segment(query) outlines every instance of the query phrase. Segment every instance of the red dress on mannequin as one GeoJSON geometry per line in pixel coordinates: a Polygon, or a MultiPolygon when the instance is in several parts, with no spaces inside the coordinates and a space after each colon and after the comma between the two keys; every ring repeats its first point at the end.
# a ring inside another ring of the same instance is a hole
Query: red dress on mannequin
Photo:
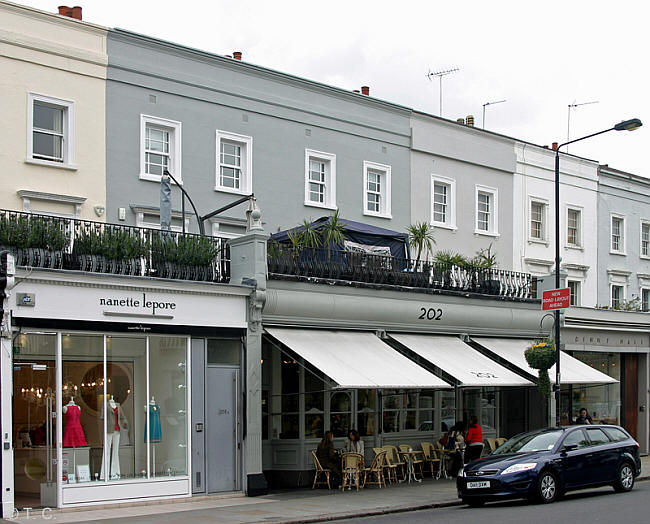
{"type": "Polygon", "coordinates": [[[65,420],[65,424],[63,438],[63,447],[78,447],[87,446],[85,435],[80,422],[81,409],[76,405],[68,405],[64,416],[65,420]]]}

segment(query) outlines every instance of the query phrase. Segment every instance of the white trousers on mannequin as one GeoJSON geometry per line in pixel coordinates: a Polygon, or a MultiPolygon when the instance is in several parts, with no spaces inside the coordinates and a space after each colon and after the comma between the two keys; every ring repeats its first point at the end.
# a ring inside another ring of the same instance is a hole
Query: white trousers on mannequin
{"type": "MultiPolygon", "coordinates": [[[[107,439],[104,451],[104,456],[106,457],[106,461],[110,464],[109,478],[120,477],[119,450],[120,432],[118,431],[107,434],[107,439]]],[[[104,480],[104,460],[102,460],[100,478],[104,480]]]]}

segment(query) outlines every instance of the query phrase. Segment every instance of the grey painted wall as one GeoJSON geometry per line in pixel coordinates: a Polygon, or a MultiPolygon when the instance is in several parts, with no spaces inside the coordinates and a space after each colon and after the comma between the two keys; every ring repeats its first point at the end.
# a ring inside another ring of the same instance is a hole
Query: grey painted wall
{"type": "Polygon", "coordinates": [[[492,243],[492,252],[496,252],[499,267],[512,270],[513,214],[513,175],[516,163],[514,140],[420,113],[414,113],[412,117],[413,148],[411,160],[412,174],[411,189],[412,193],[411,216],[413,222],[430,221],[433,190],[432,175],[441,176],[455,180],[456,230],[435,227],[436,250],[453,250],[471,258],[480,248],[487,249],[492,243]],[[498,236],[475,234],[476,184],[498,189],[498,236]]]}
{"type": "Polygon", "coordinates": [[[598,306],[611,305],[610,283],[614,280],[622,284],[627,272],[626,293],[627,300],[641,296],[641,288],[650,289],[650,258],[641,257],[641,221],[650,222],[650,180],[601,165],[599,172],[598,197],[598,306]],[[610,253],[611,239],[611,219],[612,213],[623,216],[625,222],[624,246],[625,255],[610,253]]]}
{"type": "MultiPolygon", "coordinates": [[[[136,223],[131,205],[159,207],[159,187],[157,183],[140,179],[140,113],[182,122],[182,174],[184,186],[203,215],[240,197],[214,190],[216,171],[216,129],[253,137],[253,189],[263,213],[266,231],[295,226],[304,218],[318,218],[332,211],[304,205],[305,148],[337,154],[337,203],[342,217],[401,231],[410,223],[410,110],[369,97],[315,83],[235,60],[213,55],[123,31],[109,31],[108,44],[109,62],[107,92],[107,222],[118,222],[118,207],[127,208],[126,223],[136,223]],[[392,171],[392,219],[363,216],[363,160],[391,165],[392,171]]],[[[242,207],[226,212],[226,216],[244,218],[242,207]]],[[[174,189],[174,210],[180,209],[180,191],[174,189]]],[[[196,230],[196,223],[191,219],[192,230],[196,230]]]]}

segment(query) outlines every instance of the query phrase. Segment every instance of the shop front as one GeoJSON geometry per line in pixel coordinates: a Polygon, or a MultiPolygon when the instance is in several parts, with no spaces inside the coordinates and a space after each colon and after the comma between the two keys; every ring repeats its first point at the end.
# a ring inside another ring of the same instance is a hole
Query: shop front
{"type": "Polygon", "coordinates": [[[358,429],[365,445],[367,463],[372,460],[374,446],[408,444],[419,450],[421,441],[435,442],[454,424],[476,415],[484,429],[484,438],[504,436],[510,398],[535,395],[534,378],[501,365],[472,347],[471,336],[518,336],[533,341],[538,335],[541,316],[538,303],[530,300],[507,300],[456,294],[425,294],[407,290],[371,289],[275,280],[269,280],[263,319],[264,330],[262,360],[263,462],[265,475],[272,487],[308,485],[314,465],[311,454],[326,431],[334,432],[336,447],[342,448],[350,429],[358,429]]]}
{"type": "Polygon", "coordinates": [[[220,401],[229,402],[227,409],[232,428],[241,428],[240,368],[243,357],[242,337],[246,328],[246,298],[250,290],[233,286],[79,274],[24,272],[13,292],[11,307],[13,330],[9,345],[3,339],[3,356],[12,355],[11,367],[3,366],[2,380],[13,384],[12,419],[3,425],[3,434],[11,435],[13,470],[9,485],[14,499],[9,501],[15,508],[55,508],[192,496],[197,480],[205,493],[205,477],[225,469],[229,482],[212,484],[223,491],[241,490],[241,430],[220,435],[217,447],[205,439],[219,431],[204,417],[220,411],[207,394],[220,386],[219,371],[232,377],[229,400],[219,394],[220,401]]]}
{"type": "Polygon", "coordinates": [[[563,415],[568,423],[572,423],[584,407],[594,422],[623,425],[639,443],[642,454],[650,450],[648,409],[649,395],[649,379],[650,325],[647,319],[647,313],[622,311],[594,310],[583,308],[572,308],[567,312],[562,335],[566,348],[576,359],[612,378],[612,384],[581,384],[563,388],[563,415]]]}

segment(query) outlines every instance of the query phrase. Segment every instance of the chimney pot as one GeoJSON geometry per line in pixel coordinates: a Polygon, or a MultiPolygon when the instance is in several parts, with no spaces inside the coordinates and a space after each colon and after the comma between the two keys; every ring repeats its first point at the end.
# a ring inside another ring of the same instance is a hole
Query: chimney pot
{"type": "Polygon", "coordinates": [[[465,119],[463,118],[457,118],[456,122],[462,125],[466,124],[465,123],[465,119]]]}
{"type": "Polygon", "coordinates": [[[558,144],[559,146],[558,142],[553,142],[552,144],[552,148],[555,152],[558,148],[558,144]]]}
{"type": "Polygon", "coordinates": [[[237,60],[242,60],[242,52],[238,51],[234,51],[236,52],[233,52],[233,58],[237,60]]]}
{"type": "Polygon", "coordinates": [[[368,96],[369,94],[370,89],[369,86],[361,86],[361,93],[364,95],[368,96]]]}
{"type": "Polygon", "coordinates": [[[474,127],[474,116],[472,115],[467,115],[466,120],[466,122],[467,126],[474,127]]]}
{"type": "Polygon", "coordinates": [[[58,6],[58,14],[64,16],[65,16],[79,20],[82,20],[82,7],[77,6],[73,7],[63,6],[58,6]]]}

